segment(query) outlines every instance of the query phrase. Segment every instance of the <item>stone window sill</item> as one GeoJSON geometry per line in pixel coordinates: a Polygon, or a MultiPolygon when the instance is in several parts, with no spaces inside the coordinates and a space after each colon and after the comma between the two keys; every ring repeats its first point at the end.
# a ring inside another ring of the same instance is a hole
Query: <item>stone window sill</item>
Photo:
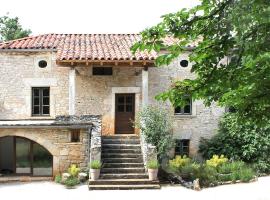
{"type": "Polygon", "coordinates": [[[196,115],[179,115],[181,114],[177,115],[178,114],[174,115],[174,119],[177,119],[175,120],[180,119],[178,120],[183,119],[189,119],[196,118],[196,115]]]}
{"type": "Polygon", "coordinates": [[[53,143],[56,144],[61,144],[74,145],[81,145],[84,143],[80,142],[65,142],[61,143],[53,143]]]}

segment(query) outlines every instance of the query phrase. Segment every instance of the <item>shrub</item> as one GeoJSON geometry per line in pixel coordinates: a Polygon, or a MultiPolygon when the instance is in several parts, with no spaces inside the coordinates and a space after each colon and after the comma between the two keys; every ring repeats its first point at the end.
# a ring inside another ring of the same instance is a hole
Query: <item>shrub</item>
{"type": "Polygon", "coordinates": [[[242,168],[239,172],[239,179],[244,182],[248,182],[253,179],[255,175],[252,169],[247,167],[242,168]]]}
{"type": "Polygon", "coordinates": [[[208,166],[215,167],[219,166],[227,162],[228,162],[228,158],[224,157],[224,155],[219,156],[217,155],[213,155],[213,157],[209,160],[206,161],[206,163],[208,166]]]}
{"type": "Polygon", "coordinates": [[[100,161],[98,160],[93,160],[92,162],[91,160],[90,167],[92,169],[100,169],[102,165],[100,161]]]}
{"type": "Polygon", "coordinates": [[[224,115],[224,116],[220,122],[218,133],[214,137],[210,139],[201,139],[199,150],[202,154],[204,158],[209,159],[212,155],[216,154],[218,155],[222,154],[229,158],[237,160],[243,160],[245,163],[254,164],[255,169],[261,172],[270,173],[270,158],[269,154],[270,150],[270,122],[262,125],[257,125],[252,121],[248,119],[244,119],[240,117],[237,113],[229,113],[224,115]]]}
{"type": "Polygon", "coordinates": [[[80,168],[76,168],[78,167],[74,164],[72,164],[68,170],[68,173],[73,177],[77,177],[80,171],[80,168]]]}
{"type": "Polygon", "coordinates": [[[177,156],[172,160],[169,161],[169,167],[174,170],[178,170],[181,171],[181,168],[191,163],[191,159],[184,155],[183,157],[179,156],[177,156]]]}
{"type": "Polygon", "coordinates": [[[64,186],[65,185],[68,187],[73,187],[79,184],[80,182],[77,178],[70,176],[72,177],[67,178],[64,182],[64,186]]]}
{"type": "Polygon", "coordinates": [[[157,161],[155,160],[150,160],[147,164],[147,168],[150,169],[158,169],[159,167],[159,165],[157,161]]]}
{"type": "Polygon", "coordinates": [[[145,138],[146,142],[155,146],[156,147],[159,161],[163,160],[162,159],[167,157],[168,151],[172,148],[173,144],[172,133],[172,120],[168,111],[162,108],[150,106],[148,107],[144,107],[139,113],[138,117],[137,117],[135,122],[135,126],[140,129],[145,138]]]}
{"type": "Polygon", "coordinates": [[[198,174],[195,174],[196,178],[199,178],[200,184],[203,188],[204,187],[214,186],[218,184],[218,176],[216,168],[215,168],[211,166],[205,165],[207,164],[202,164],[199,169],[198,172],[198,174]]]}
{"type": "Polygon", "coordinates": [[[55,182],[57,183],[61,183],[62,179],[62,176],[60,175],[56,175],[55,178],[55,182]]]}
{"type": "Polygon", "coordinates": [[[183,179],[188,181],[192,181],[196,179],[200,169],[200,164],[194,163],[189,163],[185,165],[181,168],[181,169],[179,173],[180,173],[180,175],[183,179]]]}

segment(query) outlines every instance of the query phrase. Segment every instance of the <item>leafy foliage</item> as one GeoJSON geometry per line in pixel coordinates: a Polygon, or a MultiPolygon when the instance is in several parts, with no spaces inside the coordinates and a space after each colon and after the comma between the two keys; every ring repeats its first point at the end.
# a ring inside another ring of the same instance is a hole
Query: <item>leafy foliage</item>
{"type": "Polygon", "coordinates": [[[159,160],[166,157],[168,152],[172,147],[173,146],[172,131],[172,120],[169,114],[165,109],[157,107],[151,106],[147,107],[145,107],[140,111],[138,116],[135,122],[135,126],[140,129],[142,133],[145,137],[146,142],[155,146],[156,146],[159,160]]]}
{"type": "Polygon", "coordinates": [[[252,163],[256,165],[257,169],[263,172],[270,172],[270,132],[270,122],[266,125],[262,127],[254,125],[252,121],[248,119],[244,120],[243,118],[239,117],[237,113],[227,113],[223,118],[220,123],[220,128],[217,134],[213,138],[209,139],[201,139],[199,150],[202,154],[204,158],[209,158],[215,154],[223,154],[228,157],[237,160],[242,160],[248,163],[252,163]]]}
{"type": "Polygon", "coordinates": [[[90,168],[93,169],[101,169],[102,163],[98,160],[92,160],[90,164],[90,168]]]}
{"type": "Polygon", "coordinates": [[[0,41],[7,41],[25,37],[29,36],[30,33],[31,35],[31,30],[27,29],[23,29],[20,23],[19,22],[19,18],[17,17],[12,18],[8,16],[3,16],[1,17],[0,18],[0,41]]]}
{"type": "Polygon", "coordinates": [[[201,4],[191,9],[183,9],[176,13],[172,13],[162,16],[163,20],[162,22],[146,30],[141,33],[142,40],[134,45],[132,51],[142,50],[155,51],[159,52],[164,49],[161,54],[155,61],[158,66],[169,64],[174,59],[178,57],[182,52],[187,50],[186,46],[196,40],[198,44],[194,50],[190,52],[189,59],[193,63],[191,71],[197,75],[195,79],[187,79],[180,81],[176,81],[169,90],[158,96],[158,99],[166,100],[169,99],[175,106],[182,105],[184,101],[183,96],[187,94],[192,96],[192,99],[203,99],[206,105],[210,105],[213,101],[218,102],[219,106],[230,107],[234,107],[239,114],[239,116],[252,118],[253,123],[260,124],[266,123],[270,117],[270,8],[270,4],[269,0],[201,0],[201,4]],[[166,37],[171,37],[175,38],[175,43],[171,44],[166,43],[166,37]]]}
{"type": "Polygon", "coordinates": [[[71,188],[81,183],[80,182],[78,179],[78,178],[71,176],[69,177],[64,181],[64,185],[66,185],[66,186],[71,188]]]}
{"type": "Polygon", "coordinates": [[[149,162],[148,160],[147,167],[149,169],[158,169],[159,167],[159,163],[155,160],[150,160],[149,162]]]}
{"type": "Polygon", "coordinates": [[[191,159],[189,158],[185,155],[182,157],[178,155],[174,158],[175,159],[169,160],[169,164],[172,169],[180,169],[185,166],[191,163],[191,159]]]}

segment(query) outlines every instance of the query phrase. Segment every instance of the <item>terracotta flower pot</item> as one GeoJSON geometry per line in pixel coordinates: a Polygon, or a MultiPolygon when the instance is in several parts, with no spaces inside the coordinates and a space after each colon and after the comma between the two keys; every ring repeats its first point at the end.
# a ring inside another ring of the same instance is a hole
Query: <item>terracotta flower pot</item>
{"type": "Polygon", "coordinates": [[[90,167],[90,174],[91,180],[97,180],[99,178],[100,174],[100,169],[91,169],[90,167]]]}
{"type": "Polygon", "coordinates": [[[149,180],[153,181],[156,180],[157,180],[158,169],[148,169],[149,180]]]}

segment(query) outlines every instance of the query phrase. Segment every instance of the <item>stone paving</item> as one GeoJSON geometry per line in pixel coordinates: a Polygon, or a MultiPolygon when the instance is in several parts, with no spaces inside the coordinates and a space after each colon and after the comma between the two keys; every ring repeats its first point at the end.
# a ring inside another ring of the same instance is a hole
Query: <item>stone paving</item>
{"type": "Polygon", "coordinates": [[[270,200],[270,176],[259,178],[258,182],[248,183],[243,183],[230,185],[226,185],[213,188],[209,188],[198,192],[179,186],[165,186],[160,190],[139,190],[109,191],[88,191],[86,184],[75,189],[65,189],[64,186],[51,182],[16,183],[4,184],[0,184],[0,200],[11,200],[16,199],[25,200],[23,199],[32,200],[52,200],[56,199],[71,200],[97,200],[95,199],[104,200],[102,199],[119,200],[123,199],[128,200],[160,199],[173,200],[189,199],[204,200],[243,200],[270,200]]]}

